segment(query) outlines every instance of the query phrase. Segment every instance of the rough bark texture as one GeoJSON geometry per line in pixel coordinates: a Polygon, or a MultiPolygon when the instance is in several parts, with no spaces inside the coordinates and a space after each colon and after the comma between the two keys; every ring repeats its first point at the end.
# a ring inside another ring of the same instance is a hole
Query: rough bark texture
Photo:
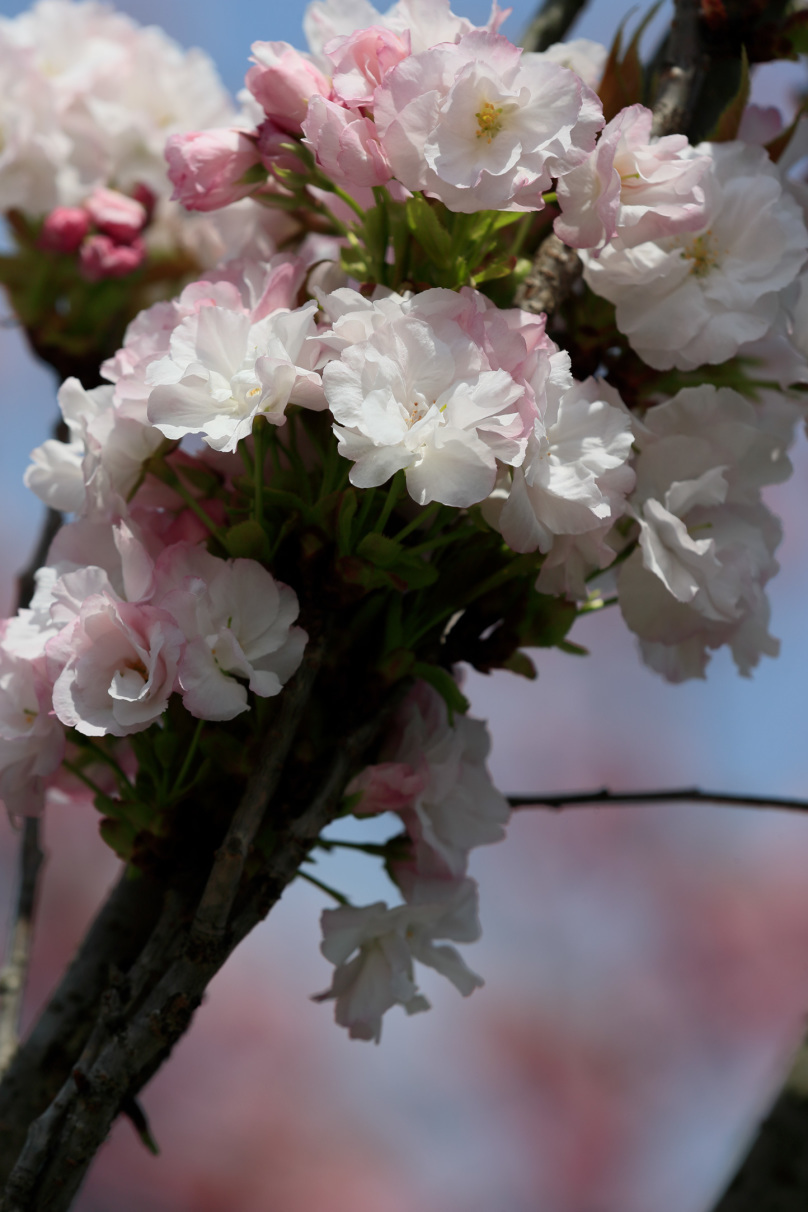
{"type": "Polygon", "coordinates": [[[525,50],[530,52],[543,51],[552,44],[561,41],[580,13],[586,6],[588,0],[545,0],[535,15],[522,38],[521,44],[525,50]]]}

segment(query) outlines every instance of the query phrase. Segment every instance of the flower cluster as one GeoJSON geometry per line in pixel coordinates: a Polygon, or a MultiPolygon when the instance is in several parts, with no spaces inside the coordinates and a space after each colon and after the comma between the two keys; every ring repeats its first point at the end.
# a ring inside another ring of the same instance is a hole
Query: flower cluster
{"type": "Polygon", "coordinates": [[[0,26],[9,132],[0,160],[0,204],[44,215],[33,255],[77,254],[86,280],[123,276],[142,261],[153,202],[165,196],[162,142],[176,202],[217,217],[230,257],[139,314],[107,351],[98,387],[68,377],[58,395],[67,438],[38,446],[24,480],[49,507],[71,516],[51,544],[33,601],[0,629],[0,796],[14,815],[38,811],[56,780],[81,780],[105,814],[104,835],[127,862],[156,865],[208,846],[206,876],[226,829],[230,798],[263,763],[267,736],[279,744],[279,789],[249,857],[251,879],[291,828],[300,877],[315,848],[343,844],[305,831],[342,815],[396,814],[404,830],[381,844],[347,843],[383,859],[401,903],[341,906],[323,914],[323,953],[337,968],[324,994],[353,1037],[378,1040],[386,1009],[423,1010],[414,963],[437,968],[466,996],[481,982],[451,944],[475,941],[480,929],[469,851],[500,839],[509,809],[487,774],[488,733],[460,692],[458,665],[536,673],[523,649],[562,646],[576,617],[617,603],[648,664],[672,681],[704,676],[711,649],[728,646],[742,675],[776,650],[765,592],[781,530],[760,494],[785,476],[808,368],[808,235],[799,192],[760,141],[773,133],[752,110],[720,140],[692,145],[684,134],[653,135],[653,112],[634,99],[606,122],[596,91],[611,59],[587,42],[524,54],[500,33],[501,12],[477,29],[439,0],[400,0],[384,15],[365,3],[316,0],[307,13],[308,53],[279,42],[255,42],[244,116],[233,118],[202,58],[181,56],[158,35],[94,5],[42,0],[31,14],[0,26]],[[536,315],[516,305],[533,256],[551,234],[579,252],[584,278],[553,315],[536,315]],[[151,56],[149,97],[141,97],[144,55],[151,56]],[[295,696],[283,693],[307,651],[295,696]],[[52,52],[47,88],[34,84],[52,52]]]}
{"type": "Polygon", "coordinates": [[[484,762],[490,746],[485,724],[463,715],[450,724],[444,700],[425,683],[417,683],[401,710],[382,751],[383,761],[366,769],[346,787],[346,795],[359,798],[352,809],[359,817],[388,811],[400,814],[406,829],[402,857],[389,868],[405,902],[391,909],[381,902],[361,907],[343,907],[323,912],[323,955],[337,965],[331,988],[315,1000],[336,1000],[336,1019],[355,1038],[380,1040],[382,1013],[399,1003],[411,1014],[430,1006],[414,984],[413,959],[439,971],[466,997],[482,983],[453,947],[433,941],[474,942],[479,936],[477,884],[465,874],[470,849],[502,839],[509,812],[507,803],[491,784],[484,762]]]}
{"type": "Polygon", "coordinates": [[[167,135],[199,125],[229,120],[230,103],[211,62],[200,50],[184,52],[156,27],[140,28],[131,19],[94,0],[71,4],[66,0],[41,0],[18,17],[0,20],[0,102],[4,135],[0,166],[0,209],[43,215],[58,206],[80,206],[95,188],[112,185],[130,196],[139,185],[159,198],[167,194],[163,153],[167,135]]]}

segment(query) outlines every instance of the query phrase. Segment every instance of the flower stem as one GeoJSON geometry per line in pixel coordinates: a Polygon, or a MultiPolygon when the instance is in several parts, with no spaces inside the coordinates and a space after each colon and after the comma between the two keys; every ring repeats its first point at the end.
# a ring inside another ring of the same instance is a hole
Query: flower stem
{"type": "Polygon", "coordinates": [[[317,887],[335,900],[341,905],[346,906],[350,906],[350,901],[345,895],[309,874],[301,869],[297,874],[298,877],[317,887]]]}

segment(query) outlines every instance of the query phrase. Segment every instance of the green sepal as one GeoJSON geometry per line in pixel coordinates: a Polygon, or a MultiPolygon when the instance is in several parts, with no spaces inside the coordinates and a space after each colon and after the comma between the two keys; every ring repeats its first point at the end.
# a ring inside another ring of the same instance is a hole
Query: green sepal
{"type": "Polygon", "coordinates": [[[268,537],[262,525],[256,519],[247,519],[228,530],[225,535],[227,551],[233,557],[267,561],[270,555],[270,545],[268,537]]]}
{"type": "Polygon", "coordinates": [[[529,680],[534,680],[538,677],[538,673],[534,663],[523,651],[517,650],[505,661],[504,661],[500,667],[529,680]]]}
{"type": "Polygon", "coordinates": [[[449,671],[440,666],[423,662],[415,662],[412,669],[413,674],[429,684],[440,694],[447,706],[450,724],[454,723],[454,713],[465,714],[470,706],[469,700],[465,697],[449,671]]]}
{"type": "Polygon", "coordinates": [[[520,641],[521,645],[527,647],[560,647],[577,617],[577,608],[575,604],[564,599],[534,592],[529,598],[525,617],[519,629],[520,641]]]}
{"type": "Polygon", "coordinates": [[[106,817],[100,821],[99,832],[102,839],[122,860],[127,861],[131,858],[134,850],[134,842],[138,832],[137,828],[128,821],[106,817]]]}
{"type": "Polygon", "coordinates": [[[453,250],[451,237],[448,231],[441,223],[434,209],[421,194],[416,194],[406,202],[407,221],[411,232],[432,261],[441,268],[451,264],[453,250]]]}

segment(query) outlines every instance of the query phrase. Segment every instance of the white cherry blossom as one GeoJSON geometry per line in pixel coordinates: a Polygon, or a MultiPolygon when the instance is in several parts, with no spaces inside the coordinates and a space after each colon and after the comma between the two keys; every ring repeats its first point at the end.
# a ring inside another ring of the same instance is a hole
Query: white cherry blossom
{"type": "Polygon", "coordinates": [[[641,358],[656,369],[691,369],[732,358],[743,345],[766,336],[775,322],[779,311],[778,293],[795,280],[808,254],[808,232],[797,204],[783,188],[778,171],[763,149],[736,142],[701,145],[690,152],[691,156],[709,155],[713,165],[702,181],[706,197],[704,221],[699,229],[685,234],[664,236],[630,247],[618,237],[596,255],[582,251],[585,279],[590,288],[615,304],[617,324],[641,358]]]}
{"type": "Polygon", "coordinates": [[[604,124],[599,99],[572,72],[536,54],[522,53],[503,37],[475,31],[454,44],[445,43],[404,60],[387,74],[375,95],[374,115],[380,142],[396,178],[410,190],[424,190],[440,199],[450,210],[469,213],[485,209],[512,210],[542,209],[542,196],[554,176],[562,176],[593,149],[596,131],[604,124]]]}
{"type": "Polygon", "coordinates": [[[181,321],[171,336],[168,356],[151,363],[145,375],[151,388],[148,407],[149,421],[167,437],[175,440],[192,433],[202,433],[206,442],[216,450],[234,451],[239,441],[250,434],[255,417],[264,415],[272,424],[283,424],[286,405],[291,402],[312,408],[324,407],[320,377],[312,368],[317,356],[317,345],[307,340],[315,335],[314,314],[318,306],[313,302],[293,311],[276,311],[252,324],[249,316],[209,306],[181,321]]]}

